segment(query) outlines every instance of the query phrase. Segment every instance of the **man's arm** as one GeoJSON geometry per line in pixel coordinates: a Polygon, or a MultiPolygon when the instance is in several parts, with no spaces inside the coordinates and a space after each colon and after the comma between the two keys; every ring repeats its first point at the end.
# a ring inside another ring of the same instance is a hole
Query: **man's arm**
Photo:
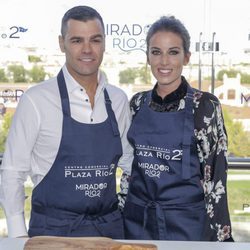
{"type": "Polygon", "coordinates": [[[124,96],[123,100],[119,106],[119,111],[117,116],[117,120],[119,128],[122,146],[123,153],[118,163],[118,165],[122,170],[122,175],[120,179],[120,192],[118,193],[119,207],[122,210],[124,206],[128,189],[128,181],[131,174],[131,170],[133,158],[133,149],[129,142],[128,141],[127,137],[127,133],[131,123],[131,114],[127,97],[124,96]]]}
{"type": "Polygon", "coordinates": [[[27,232],[25,224],[24,211],[25,192],[24,187],[24,183],[26,180],[31,168],[30,163],[32,150],[34,146],[37,137],[40,119],[32,101],[27,95],[23,94],[20,100],[12,121],[5,148],[2,164],[0,168],[0,175],[1,179],[0,186],[0,201],[6,215],[8,230],[8,236],[13,237],[26,236],[27,232]]]}

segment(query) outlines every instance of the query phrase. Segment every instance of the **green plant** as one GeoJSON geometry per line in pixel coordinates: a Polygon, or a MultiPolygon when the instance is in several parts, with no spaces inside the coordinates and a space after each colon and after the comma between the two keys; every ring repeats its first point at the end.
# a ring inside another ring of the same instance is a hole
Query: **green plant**
{"type": "Polygon", "coordinates": [[[5,73],[4,69],[0,69],[0,82],[8,82],[8,80],[5,73]]]}
{"type": "Polygon", "coordinates": [[[12,80],[16,83],[22,82],[26,82],[26,72],[25,68],[21,65],[10,65],[9,67],[8,65],[8,70],[11,74],[13,79],[12,80]]]}
{"type": "Polygon", "coordinates": [[[5,144],[9,130],[13,116],[13,113],[11,112],[7,112],[4,116],[2,127],[0,131],[0,152],[4,152],[5,146],[5,144]]]}
{"type": "Polygon", "coordinates": [[[250,140],[248,134],[244,130],[242,124],[239,122],[234,122],[233,120],[227,111],[228,110],[223,110],[224,119],[228,137],[228,153],[233,156],[238,157],[244,157],[249,156],[250,152],[250,140]]]}
{"type": "Polygon", "coordinates": [[[135,68],[127,68],[126,70],[120,71],[119,76],[119,82],[121,83],[125,83],[130,84],[135,82],[135,79],[138,75],[138,70],[135,68]]]}
{"type": "Polygon", "coordinates": [[[34,65],[30,71],[28,73],[31,79],[31,82],[39,82],[44,81],[46,74],[46,72],[45,72],[43,67],[41,66],[34,65]]]}

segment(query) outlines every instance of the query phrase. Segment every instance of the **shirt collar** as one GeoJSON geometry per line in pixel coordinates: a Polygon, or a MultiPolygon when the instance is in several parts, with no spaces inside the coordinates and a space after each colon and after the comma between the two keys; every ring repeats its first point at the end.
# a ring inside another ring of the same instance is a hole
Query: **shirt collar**
{"type": "MultiPolygon", "coordinates": [[[[64,76],[67,89],[69,93],[71,93],[77,89],[83,88],[72,76],[69,72],[65,64],[62,68],[64,76]]],[[[98,83],[97,92],[99,92],[104,89],[107,84],[107,80],[105,75],[100,69],[98,72],[98,83]]]]}
{"type": "Polygon", "coordinates": [[[187,86],[188,84],[185,78],[182,75],[182,80],[180,86],[174,91],[168,95],[166,96],[162,99],[157,93],[156,89],[157,85],[157,82],[155,85],[152,91],[152,100],[157,103],[159,104],[168,103],[178,100],[182,99],[186,94],[187,90],[187,86]]]}

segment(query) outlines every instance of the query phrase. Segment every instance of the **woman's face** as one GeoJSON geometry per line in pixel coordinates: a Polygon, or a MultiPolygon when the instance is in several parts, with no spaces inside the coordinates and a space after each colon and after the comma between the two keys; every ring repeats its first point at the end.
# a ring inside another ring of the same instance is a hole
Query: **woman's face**
{"type": "Polygon", "coordinates": [[[185,53],[184,51],[182,38],[177,34],[170,31],[157,31],[151,38],[149,42],[149,47],[147,55],[148,62],[151,67],[152,72],[154,76],[157,80],[159,85],[168,85],[173,91],[180,85],[181,81],[181,77],[183,66],[188,64],[191,53],[185,53]]]}

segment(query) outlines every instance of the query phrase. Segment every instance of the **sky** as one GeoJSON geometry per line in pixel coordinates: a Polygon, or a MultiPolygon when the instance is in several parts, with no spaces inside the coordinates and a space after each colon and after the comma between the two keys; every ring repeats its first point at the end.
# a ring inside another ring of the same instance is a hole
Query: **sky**
{"type": "MultiPolygon", "coordinates": [[[[102,16],[106,25],[116,24],[120,31],[126,24],[129,29],[134,24],[139,24],[142,28],[153,22],[161,16],[170,14],[175,16],[182,21],[189,31],[191,36],[191,52],[195,47],[195,42],[199,42],[199,34],[202,32],[201,40],[207,42],[212,41],[212,35],[215,31],[215,42],[219,42],[221,52],[225,52],[234,57],[240,57],[244,48],[250,48],[250,42],[247,37],[250,32],[250,0],[175,0],[171,1],[167,0],[140,1],[132,0],[121,1],[117,0],[62,0],[58,1],[48,0],[39,1],[31,0],[11,0],[5,1],[1,0],[0,5],[0,48],[7,45],[14,47],[27,46],[34,46],[47,49],[48,51],[58,49],[58,35],[60,31],[60,24],[63,14],[70,8],[76,5],[88,5],[97,9],[102,16]],[[12,26],[22,27],[28,29],[26,32],[19,32],[20,38],[11,40],[8,36],[16,30],[12,26]],[[3,39],[3,34],[9,35],[3,39]]],[[[114,36],[109,35],[107,42],[107,47],[111,52],[118,40],[114,40],[114,36]]],[[[120,44],[128,42],[129,38],[134,39],[129,33],[120,35],[120,44]]],[[[130,46],[134,46],[133,44],[134,40],[130,40],[130,46]]],[[[141,33],[140,38],[144,37],[146,33],[141,33]]],[[[140,36],[136,36],[137,42],[140,36]]]]}

